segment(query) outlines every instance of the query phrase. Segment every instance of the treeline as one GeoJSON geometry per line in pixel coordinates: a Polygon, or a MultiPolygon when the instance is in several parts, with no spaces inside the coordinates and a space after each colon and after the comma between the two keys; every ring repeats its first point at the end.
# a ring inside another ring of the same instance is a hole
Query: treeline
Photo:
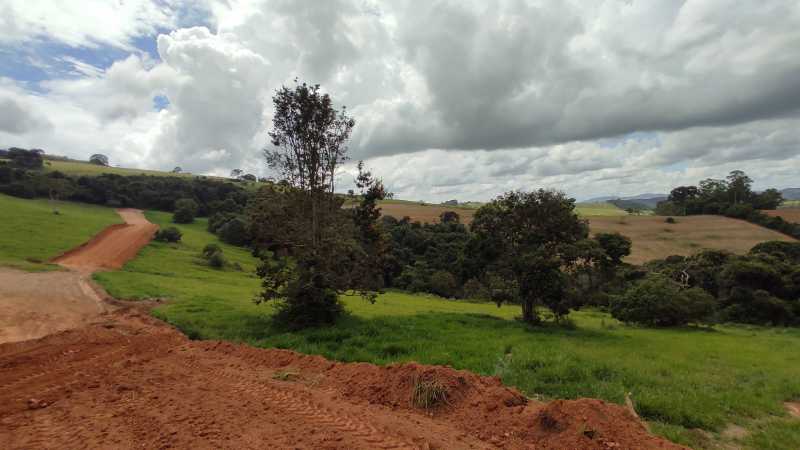
{"type": "Polygon", "coordinates": [[[0,193],[25,198],[45,197],[57,200],[68,200],[115,207],[130,207],[168,211],[174,211],[178,202],[185,199],[195,203],[194,215],[209,216],[218,213],[234,214],[243,212],[250,194],[239,184],[203,177],[165,177],[141,175],[124,176],[113,174],[105,174],[94,176],[70,176],[57,171],[48,172],[41,169],[41,156],[32,151],[18,151],[10,161],[0,161],[0,193]]]}
{"type": "Polygon", "coordinates": [[[620,320],[652,326],[669,326],[697,323],[731,322],[770,325],[800,325],[800,242],[769,241],[754,246],[747,255],[735,255],[727,252],[714,250],[704,251],[690,257],[676,256],[648,262],[630,287],[609,305],[612,315],[620,320]]]}
{"type": "Polygon", "coordinates": [[[732,172],[724,179],[706,179],[699,182],[698,186],[679,186],[672,190],[667,200],[659,203],[656,208],[655,213],[659,215],[672,216],[705,214],[725,216],[745,220],[780,232],[800,240],[800,224],[789,223],[780,217],[773,217],[765,214],[760,210],[775,210],[784,200],[782,195],[777,189],[768,189],[760,193],[752,192],[752,179],[743,172],[737,170],[732,172]]]}

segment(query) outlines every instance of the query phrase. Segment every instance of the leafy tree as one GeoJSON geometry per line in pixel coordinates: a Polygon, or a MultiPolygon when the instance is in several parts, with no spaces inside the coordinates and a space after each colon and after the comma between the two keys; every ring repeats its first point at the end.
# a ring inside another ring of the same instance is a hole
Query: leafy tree
{"type": "Polygon", "coordinates": [[[758,194],[754,194],[752,197],[752,204],[755,209],[764,210],[773,210],[778,208],[783,203],[784,199],[780,191],[773,188],[770,188],[758,194]]]}
{"type": "Polygon", "coordinates": [[[10,161],[12,166],[24,169],[38,169],[43,167],[43,159],[41,153],[31,150],[27,150],[20,148],[9,148],[7,156],[10,161]]]}
{"type": "Polygon", "coordinates": [[[183,198],[185,199],[180,199],[175,202],[175,211],[173,217],[173,222],[178,223],[192,223],[197,213],[198,205],[193,199],[183,198]]]}
{"type": "Polygon", "coordinates": [[[734,170],[726,177],[728,190],[732,203],[736,204],[749,201],[752,194],[751,189],[752,183],[752,179],[740,170],[734,170]]]}
{"type": "Polygon", "coordinates": [[[640,324],[646,326],[663,327],[684,325],[688,323],[703,323],[708,321],[715,311],[716,304],[712,296],[697,288],[682,290],[680,285],[666,277],[652,273],[644,280],[628,288],[623,295],[612,301],[611,306],[611,312],[612,316],[624,322],[640,324]]]}
{"type": "MultiPolygon", "coordinates": [[[[275,110],[269,135],[273,147],[264,150],[266,161],[281,177],[285,188],[264,186],[251,204],[249,215],[257,243],[276,250],[265,256],[258,270],[263,289],[256,302],[277,301],[279,310],[276,319],[296,328],[333,322],[343,311],[338,295],[346,290],[357,289],[367,299],[374,301],[375,295],[371,288],[372,277],[362,278],[367,269],[362,266],[372,259],[367,256],[372,250],[363,244],[372,238],[362,234],[374,225],[366,223],[374,217],[368,207],[362,210],[364,222],[356,223],[351,212],[341,209],[343,199],[335,195],[336,170],[346,159],[347,141],[356,122],[346,114],[345,108],[340,111],[335,108],[329,95],[321,93],[318,85],[297,84],[294,88],[281,87],[272,98],[275,110]]],[[[364,179],[365,185],[374,186],[372,181],[364,179]]]]}
{"type": "Polygon", "coordinates": [[[439,217],[440,223],[447,224],[453,223],[456,224],[460,223],[460,218],[459,214],[454,211],[443,211],[439,217]]]}
{"type": "Polygon", "coordinates": [[[253,182],[257,181],[257,177],[255,175],[251,174],[248,173],[241,176],[240,178],[245,181],[253,182]]]}
{"type": "Polygon", "coordinates": [[[603,250],[607,258],[607,264],[613,266],[617,266],[621,264],[624,257],[630,255],[632,246],[632,241],[627,237],[615,232],[616,233],[599,233],[594,236],[594,238],[603,250]]]}
{"type": "Polygon", "coordinates": [[[180,166],[175,166],[171,172],[174,173],[178,174],[183,172],[182,168],[180,166]]]}
{"type": "Polygon", "coordinates": [[[89,163],[97,165],[105,166],[109,166],[109,160],[107,156],[102,154],[92,154],[89,159],[89,163]]]}
{"type": "Polygon", "coordinates": [[[440,270],[433,273],[431,276],[429,281],[431,292],[442,297],[449,298],[457,297],[458,291],[458,286],[457,281],[453,275],[449,272],[440,270]]]}
{"type": "Polygon", "coordinates": [[[479,242],[476,246],[478,254],[473,256],[485,262],[486,269],[505,281],[502,285],[515,287],[511,297],[522,305],[522,320],[532,324],[539,321],[536,305],[548,306],[558,318],[567,313],[570,307],[566,302],[566,280],[561,268],[567,258],[563,251],[565,245],[572,244],[587,237],[588,229],[586,221],[579,219],[575,211],[575,201],[556,191],[540,189],[532,192],[509,192],[482,206],[476,213],[471,227],[479,242]]]}
{"type": "Polygon", "coordinates": [[[236,168],[238,169],[233,169],[230,174],[230,178],[237,179],[238,179],[243,175],[244,171],[241,169],[240,169],[236,168]]]}
{"type": "Polygon", "coordinates": [[[244,220],[238,217],[234,217],[219,227],[217,231],[221,240],[229,244],[234,245],[241,246],[247,243],[250,239],[246,224],[244,220]]]}
{"type": "Polygon", "coordinates": [[[490,299],[490,295],[488,289],[479,280],[475,278],[471,278],[464,283],[463,290],[463,294],[464,298],[480,300],[486,300],[490,299]]]}

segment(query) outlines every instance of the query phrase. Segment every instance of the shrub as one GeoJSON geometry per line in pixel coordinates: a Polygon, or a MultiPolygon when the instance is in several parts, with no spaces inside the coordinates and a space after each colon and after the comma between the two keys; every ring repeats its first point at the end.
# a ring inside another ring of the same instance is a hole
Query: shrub
{"type": "Polygon", "coordinates": [[[472,278],[465,283],[463,287],[463,297],[469,299],[490,300],[490,294],[488,290],[478,279],[472,278]]]}
{"type": "Polygon", "coordinates": [[[676,222],[676,220],[672,217],[667,217],[665,220],[665,222],[671,224],[675,224],[676,222]]]}
{"type": "Polygon", "coordinates": [[[232,245],[240,246],[246,244],[250,239],[246,224],[241,218],[234,218],[218,228],[218,233],[222,241],[232,245]]]}
{"type": "Polygon", "coordinates": [[[769,325],[789,325],[798,323],[798,318],[795,314],[796,309],[788,302],[775,297],[765,290],[758,290],[736,287],[731,290],[730,294],[725,301],[727,305],[722,313],[726,320],[736,322],[769,325]]]}
{"type": "Polygon", "coordinates": [[[173,217],[173,222],[178,223],[192,223],[197,213],[198,207],[197,203],[191,199],[180,199],[175,202],[175,211],[173,217]]]}
{"type": "Polygon", "coordinates": [[[218,252],[222,252],[222,250],[218,245],[214,243],[210,243],[205,246],[202,251],[203,257],[207,259],[213,254],[218,252]]]}
{"type": "Polygon", "coordinates": [[[207,259],[210,266],[216,268],[221,268],[225,266],[226,261],[221,250],[211,254],[207,259]]]}
{"type": "Polygon", "coordinates": [[[612,316],[624,322],[656,327],[675,326],[684,325],[688,323],[706,322],[714,312],[715,303],[712,297],[700,289],[681,290],[679,285],[665,276],[650,274],[642,281],[628,288],[624,294],[612,300],[611,309],[612,316]]]}
{"type": "Polygon", "coordinates": [[[800,264],[800,242],[770,241],[757,244],[750,250],[749,254],[765,253],[780,258],[788,259],[796,264],[800,264]]]}
{"type": "Polygon", "coordinates": [[[429,283],[431,292],[442,297],[449,298],[456,297],[457,295],[458,284],[455,278],[451,273],[444,271],[436,271],[431,276],[429,283]]]}
{"type": "Polygon", "coordinates": [[[165,242],[178,242],[181,240],[182,234],[180,230],[175,227],[168,227],[158,231],[155,236],[155,240],[165,242]]]}

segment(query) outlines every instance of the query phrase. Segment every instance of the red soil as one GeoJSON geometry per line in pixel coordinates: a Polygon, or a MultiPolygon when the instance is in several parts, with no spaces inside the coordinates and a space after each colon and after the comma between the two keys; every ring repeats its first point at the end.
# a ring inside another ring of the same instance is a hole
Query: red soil
{"type": "Polygon", "coordinates": [[[101,322],[32,341],[0,345],[0,448],[32,448],[426,448],[463,449],[503,448],[514,449],[672,449],[683,448],[648,434],[643,425],[623,407],[591,399],[537,403],[504,386],[498,380],[448,368],[408,364],[380,367],[368,364],[346,364],[283,350],[265,350],[225,342],[189,341],[184,335],[142,312],[125,308],[104,316],[101,322]],[[417,377],[438,379],[448,388],[449,402],[426,412],[411,405],[411,389],[417,377]]]}
{"type": "Polygon", "coordinates": [[[127,223],[109,226],[88,242],[53,259],[54,262],[65,267],[85,273],[103,269],[118,269],[135,256],[141,248],[148,244],[159,227],[146,220],[139,210],[129,209],[120,209],[116,211],[124,218],[127,223]]]}

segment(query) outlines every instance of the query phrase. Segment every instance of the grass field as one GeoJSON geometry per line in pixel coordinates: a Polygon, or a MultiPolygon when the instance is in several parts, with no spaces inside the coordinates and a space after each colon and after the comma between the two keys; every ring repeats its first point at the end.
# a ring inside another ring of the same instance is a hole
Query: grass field
{"type": "Polygon", "coordinates": [[[793,239],[781,233],[740,220],[717,216],[688,216],[675,218],[677,224],[668,224],[662,216],[628,216],[619,218],[605,217],[589,217],[591,233],[608,232],[618,232],[632,239],[633,245],[631,254],[625,261],[636,264],[640,264],[656,258],[662,258],[672,255],[689,255],[705,249],[727,250],[736,253],[744,253],[758,243],[769,240],[793,241],[793,239]]]}
{"type": "MultiPolygon", "coordinates": [[[[477,209],[476,204],[463,207],[458,207],[417,202],[400,200],[386,200],[379,203],[382,211],[382,215],[390,215],[399,219],[405,216],[409,216],[412,220],[427,223],[433,223],[438,222],[440,214],[445,211],[454,211],[458,213],[462,223],[468,224],[472,222],[474,214],[477,209]]],[[[626,216],[627,212],[609,203],[578,203],[576,208],[579,215],[586,217],[599,216],[626,216]]]]}
{"type": "Polygon", "coordinates": [[[3,213],[0,222],[0,265],[14,267],[26,270],[49,270],[57,267],[46,262],[52,258],[89,240],[92,236],[108,226],[122,221],[113,209],[97,206],[65,202],[51,202],[47,200],[25,200],[0,194],[0,209],[3,213]],[[60,211],[58,215],[54,214],[53,209],[60,211]]]}
{"type": "MultiPolygon", "coordinates": [[[[800,330],[720,325],[713,330],[689,328],[669,330],[652,330],[623,326],[602,312],[586,311],[571,314],[575,329],[553,327],[530,328],[512,318],[520,313],[516,307],[450,301],[432,297],[393,292],[383,294],[373,306],[357,298],[344,298],[350,314],[335,326],[294,333],[284,331],[270,322],[271,307],[254,304],[251,299],[259,290],[259,280],[251,274],[256,262],[247,251],[221,244],[228,259],[241,265],[242,271],[229,267],[221,272],[207,267],[198,256],[203,245],[218,240],[205,230],[204,219],[182,227],[185,236],[181,244],[152,243],[122,271],[100,273],[94,276],[113,295],[120,298],[164,297],[173,300],[155,311],[156,315],[176,325],[193,338],[237,340],[259,346],[287,348],[345,361],[363,361],[381,364],[404,361],[449,365],[487,375],[495,375],[533,397],[551,398],[597,397],[620,403],[630,391],[638,410],[659,434],[702,449],[723,443],[751,448],[778,449],[800,448],[800,422],[787,418],[782,402],[800,398],[800,330]],[[725,428],[732,424],[744,427],[749,433],[743,438],[723,437],[725,428]]],[[[163,213],[148,213],[149,220],[166,226],[171,216],[163,213]]]]}
{"type": "Polygon", "coordinates": [[[116,174],[125,176],[138,175],[171,176],[190,177],[194,175],[190,174],[177,174],[163,171],[139,169],[134,169],[114,167],[110,167],[92,164],[87,162],[71,161],[45,160],[45,170],[50,171],[59,171],[69,175],[82,176],[84,175],[89,176],[100,175],[106,173],[116,174]]]}
{"type": "Polygon", "coordinates": [[[786,208],[800,208],[800,200],[786,200],[780,207],[781,209],[786,208]]]}
{"type": "Polygon", "coordinates": [[[775,210],[771,210],[763,211],[767,214],[771,216],[778,216],[782,217],[785,221],[796,223],[800,223],[800,207],[796,207],[794,208],[783,208],[775,210]]]}

